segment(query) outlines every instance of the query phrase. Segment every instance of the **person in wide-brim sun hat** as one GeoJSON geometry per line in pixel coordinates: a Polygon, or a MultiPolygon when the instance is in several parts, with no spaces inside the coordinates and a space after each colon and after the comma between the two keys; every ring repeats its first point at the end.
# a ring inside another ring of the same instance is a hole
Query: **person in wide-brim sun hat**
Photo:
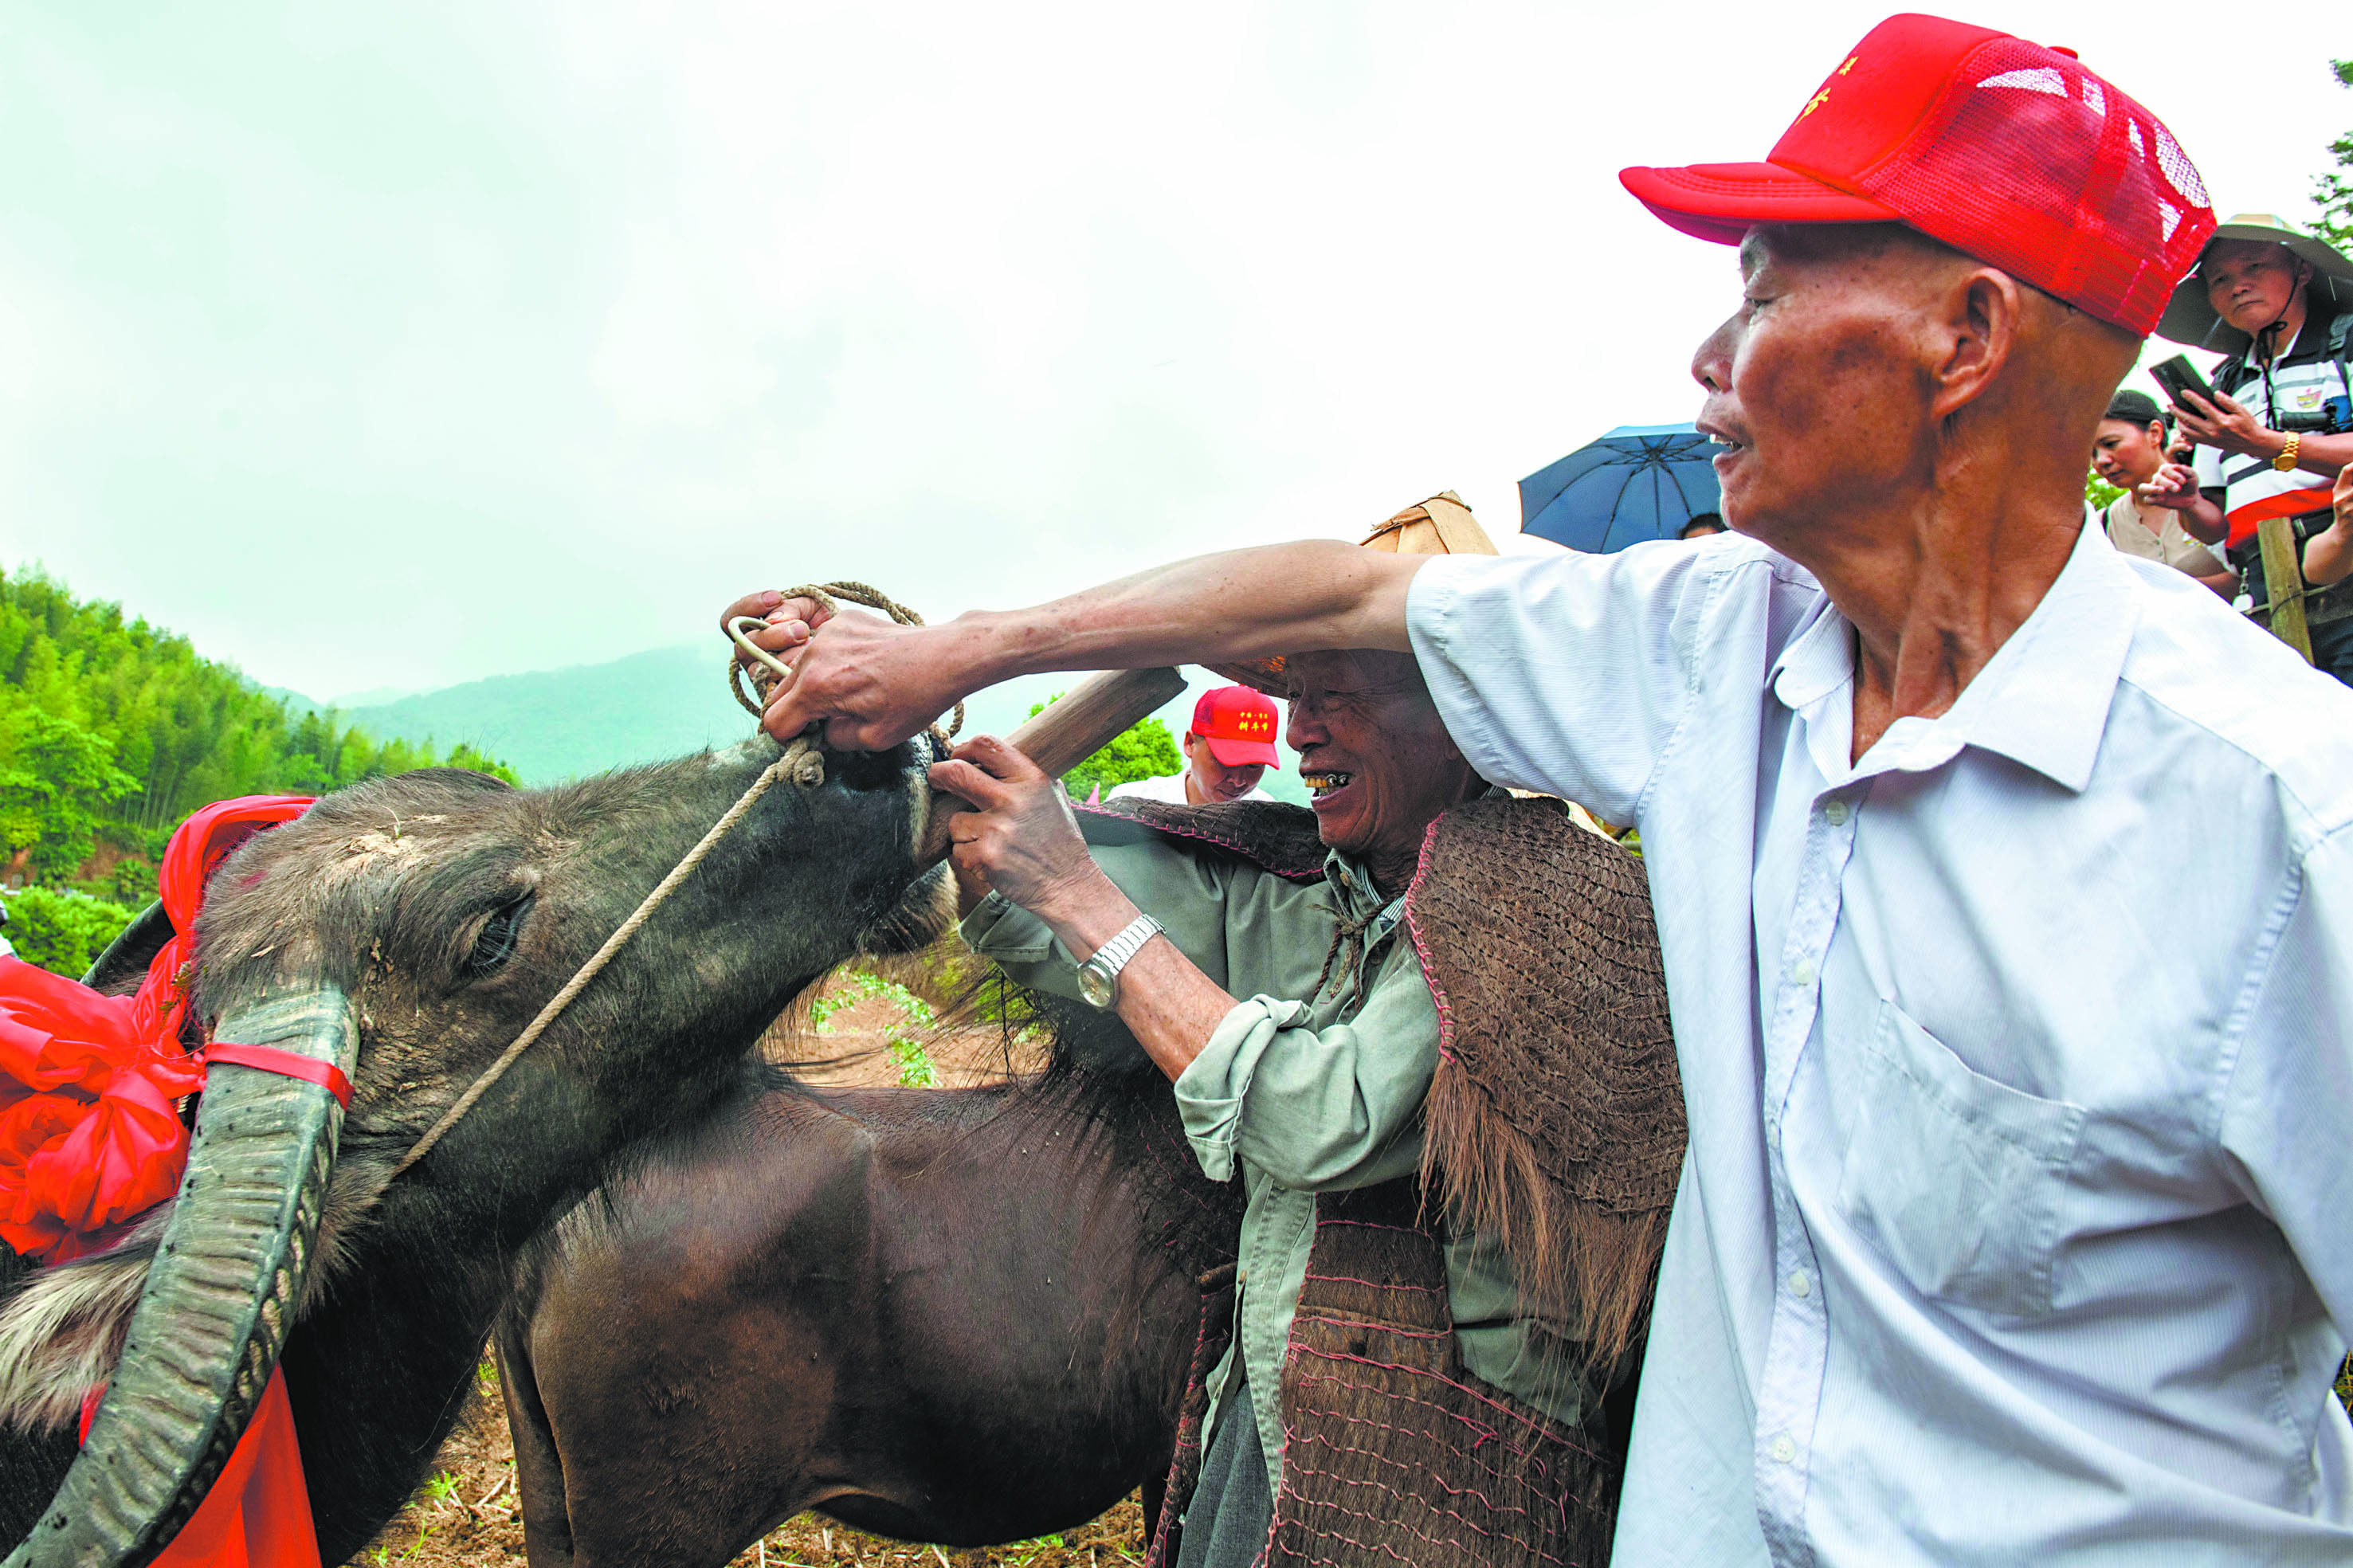
{"type": "MultiPolygon", "coordinates": [[[[2238,214],[2218,226],[2207,242],[2206,252],[2224,242],[2275,243],[2309,266],[2308,307],[2322,317],[2353,309],[2353,260],[2320,237],[2299,231],[2274,214],[2238,214]]],[[[2174,342],[2234,355],[2245,353],[2252,344],[2251,335],[2225,321],[2211,302],[2201,268],[2180,281],[2157,326],[2157,334],[2174,342]]]]}

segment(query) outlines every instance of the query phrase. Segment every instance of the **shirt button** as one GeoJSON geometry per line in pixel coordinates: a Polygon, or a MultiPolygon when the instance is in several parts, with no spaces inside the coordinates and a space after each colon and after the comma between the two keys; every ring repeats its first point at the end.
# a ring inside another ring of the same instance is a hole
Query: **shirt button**
{"type": "Polygon", "coordinates": [[[1823,814],[1828,823],[1834,827],[1843,826],[1850,814],[1850,807],[1842,800],[1832,800],[1824,806],[1823,814]]]}
{"type": "Polygon", "coordinates": [[[1801,987],[1810,985],[1815,978],[1815,968],[1810,961],[1799,960],[1788,968],[1788,976],[1791,983],[1801,987]]]}
{"type": "Polygon", "coordinates": [[[1788,1275],[1788,1289],[1793,1296],[1801,1300],[1810,1296],[1812,1288],[1810,1277],[1801,1269],[1788,1275]]]}
{"type": "Polygon", "coordinates": [[[1786,1433],[1774,1437],[1769,1450],[1773,1458],[1778,1462],[1784,1464],[1793,1463],[1797,1453],[1797,1447],[1792,1438],[1786,1433]]]}

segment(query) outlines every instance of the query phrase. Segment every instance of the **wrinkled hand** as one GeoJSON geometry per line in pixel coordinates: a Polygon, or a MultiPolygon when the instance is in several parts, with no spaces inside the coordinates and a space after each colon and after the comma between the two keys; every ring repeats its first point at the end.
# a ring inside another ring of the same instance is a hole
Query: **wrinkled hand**
{"type": "Polygon", "coordinates": [[[1054,924],[1059,914],[1112,887],[1090,857],[1062,789],[1026,757],[996,736],[979,736],[956,747],[950,760],[934,764],[928,773],[934,787],[959,795],[977,808],[951,817],[952,858],[960,872],[977,876],[1008,899],[1054,924]]]}
{"type": "Polygon", "coordinates": [[[2280,438],[2232,397],[2217,393],[2210,403],[2190,392],[2175,409],[2179,431],[2199,444],[2211,446],[2228,452],[2270,458],[2281,451],[2280,438]]]}
{"type": "Polygon", "coordinates": [[[2133,493],[2138,504],[2187,511],[2197,505],[2200,493],[2194,470],[2181,464],[2168,463],[2161,467],[2152,480],[2134,488],[2133,493]]]}
{"type": "Polygon", "coordinates": [[[814,601],[768,590],[744,595],[722,612],[721,629],[738,616],[764,618],[769,625],[749,639],[795,669],[794,679],[780,682],[770,670],[736,647],[734,656],[766,692],[762,728],[779,742],[789,742],[814,722],[824,721],[826,742],[839,750],[883,751],[923,729],[964,695],[934,636],[857,609],[829,615],[814,601]]]}
{"type": "Polygon", "coordinates": [[[2332,490],[2332,501],[2336,526],[2342,528],[2353,528],[2353,463],[2348,463],[2338,474],[2332,490]]]}

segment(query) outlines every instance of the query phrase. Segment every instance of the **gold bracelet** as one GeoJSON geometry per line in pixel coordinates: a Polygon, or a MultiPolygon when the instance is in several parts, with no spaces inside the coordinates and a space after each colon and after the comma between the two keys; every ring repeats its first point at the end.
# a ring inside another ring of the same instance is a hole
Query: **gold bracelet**
{"type": "Polygon", "coordinates": [[[2285,434],[2284,449],[2273,461],[2272,467],[2282,473],[2294,471],[2298,466],[2301,432],[2291,431],[2285,434]]]}

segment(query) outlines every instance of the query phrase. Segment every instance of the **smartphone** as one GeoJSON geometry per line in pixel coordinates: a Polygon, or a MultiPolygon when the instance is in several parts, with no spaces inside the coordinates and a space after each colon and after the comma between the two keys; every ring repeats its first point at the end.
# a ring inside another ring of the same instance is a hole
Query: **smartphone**
{"type": "Polygon", "coordinates": [[[2167,394],[2175,406],[2195,414],[2198,410],[2189,403],[2185,394],[2194,394],[2212,405],[2217,394],[2184,356],[2177,355],[2148,367],[2148,373],[2167,394]]]}

